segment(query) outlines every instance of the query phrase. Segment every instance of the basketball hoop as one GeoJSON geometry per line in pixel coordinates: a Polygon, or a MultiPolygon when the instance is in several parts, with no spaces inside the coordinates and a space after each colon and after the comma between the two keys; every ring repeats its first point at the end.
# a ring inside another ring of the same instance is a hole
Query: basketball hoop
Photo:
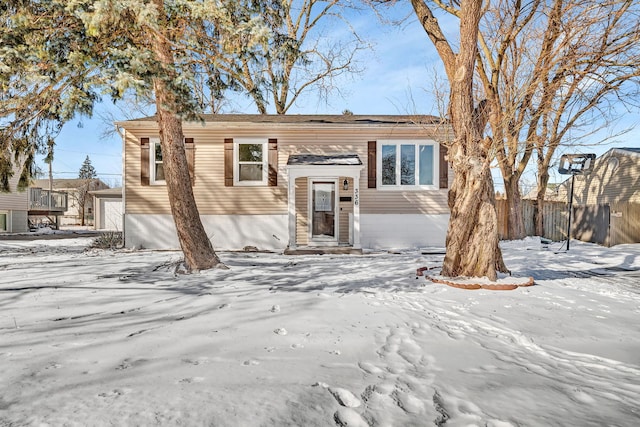
{"type": "Polygon", "coordinates": [[[574,180],[576,175],[586,175],[592,171],[595,161],[596,155],[592,153],[588,154],[566,154],[561,156],[558,172],[563,175],[572,175],[569,199],[569,211],[567,237],[567,251],[569,250],[570,244],[571,223],[574,180]]]}
{"type": "Polygon", "coordinates": [[[589,173],[593,169],[594,161],[597,155],[590,153],[592,154],[574,154],[570,155],[566,154],[561,156],[558,172],[563,175],[581,175],[589,173]]]}

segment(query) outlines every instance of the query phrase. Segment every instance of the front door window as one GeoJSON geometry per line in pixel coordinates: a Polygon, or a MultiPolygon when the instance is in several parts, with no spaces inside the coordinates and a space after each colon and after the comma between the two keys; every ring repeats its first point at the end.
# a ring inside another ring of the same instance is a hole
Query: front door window
{"type": "Polygon", "coordinates": [[[335,211],[335,182],[324,182],[314,181],[312,184],[312,238],[316,240],[336,240],[335,211]]]}

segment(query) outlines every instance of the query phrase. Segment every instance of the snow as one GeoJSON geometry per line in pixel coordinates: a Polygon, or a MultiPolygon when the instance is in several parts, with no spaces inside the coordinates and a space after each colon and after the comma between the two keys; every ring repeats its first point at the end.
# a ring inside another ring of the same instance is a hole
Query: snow
{"type": "Polygon", "coordinates": [[[559,243],[548,247],[536,239],[503,243],[504,257],[515,277],[534,277],[536,285],[510,291],[462,290],[416,277],[417,268],[440,266],[443,255],[406,251],[394,254],[286,256],[273,253],[221,252],[221,259],[230,267],[187,275],[175,273],[179,252],[87,249],[92,238],[46,239],[38,240],[0,240],[0,426],[172,426],[176,425],[255,426],[552,426],[640,426],[640,245],[623,245],[609,248],[573,241],[569,252],[559,251],[559,243]]]}

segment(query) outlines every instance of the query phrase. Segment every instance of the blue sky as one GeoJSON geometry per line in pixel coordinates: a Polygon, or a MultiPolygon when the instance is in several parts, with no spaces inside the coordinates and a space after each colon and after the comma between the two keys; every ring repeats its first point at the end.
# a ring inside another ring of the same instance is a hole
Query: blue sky
{"type": "MultiPolygon", "coordinates": [[[[412,14],[412,10],[406,5],[400,5],[391,11],[395,17],[408,16],[407,22],[400,26],[382,25],[372,13],[365,11],[354,15],[353,26],[373,44],[375,50],[360,57],[364,70],[363,74],[339,80],[343,97],[334,96],[325,103],[319,103],[313,93],[301,100],[289,110],[289,114],[339,114],[346,108],[357,114],[438,114],[432,95],[429,92],[432,82],[431,76],[436,69],[442,70],[440,61],[424,31],[412,14]]],[[[122,144],[119,136],[114,134],[107,138],[102,138],[101,134],[110,125],[97,117],[102,112],[111,110],[118,114],[109,99],[96,106],[94,118],[83,117],[66,124],[56,141],[56,148],[53,169],[55,178],[75,178],[87,154],[100,178],[111,186],[121,185],[122,160],[121,156],[122,144]]],[[[640,147],[640,111],[622,115],[618,123],[614,124],[614,132],[634,126],[634,130],[620,137],[613,144],[591,147],[579,147],[580,152],[595,152],[598,156],[613,147],[640,147]]],[[[257,113],[255,108],[245,97],[238,97],[234,104],[234,112],[257,113]]],[[[455,21],[448,19],[445,24],[453,34],[457,29],[455,21]]],[[[531,174],[524,178],[523,184],[535,183],[535,179],[531,174]]],[[[556,175],[551,181],[562,181],[563,177],[556,175]]],[[[43,163],[39,162],[44,172],[48,170],[43,163]]],[[[496,188],[500,189],[501,184],[496,181],[496,188]]],[[[591,138],[595,141],[599,139],[597,135],[591,138]]]]}

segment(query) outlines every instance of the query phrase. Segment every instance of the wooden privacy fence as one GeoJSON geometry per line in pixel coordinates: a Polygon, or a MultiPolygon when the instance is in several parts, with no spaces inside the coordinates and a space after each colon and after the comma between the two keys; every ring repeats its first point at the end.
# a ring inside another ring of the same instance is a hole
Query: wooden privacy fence
{"type": "Polygon", "coordinates": [[[609,246],[628,243],[636,243],[640,242],[640,203],[618,203],[610,205],[610,221],[609,246]]]}
{"type": "MultiPolygon", "coordinates": [[[[568,212],[567,204],[562,202],[545,202],[543,208],[543,213],[544,237],[554,241],[560,241],[566,239],[568,212]]],[[[508,235],[508,218],[507,201],[503,199],[497,199],[496,204],[500,239],[505,240],[508,235]]],[[[523,215],[525,226],[525,232],[527,236],[532,236],[536,235],[535,230],[534,215],[534,200],[522,200],[523,215]]]]}
{"type": "MultiPolygon", "coordinates": [[[[573,205],[572,224],[572,238],[588,242],[609,246],[626,243],[640,243],[640,203],[617,203],[609,205],[573,205]]],[[[568,204],[563,202],[545,201],[543,208],[544,237],[553,241],[560,241],[566,239],[568,223],[568,204]]],[[[526,236],[535,236],[535,227],[533,215],[534,200],[522,200],[522,207],[526,236]]],[[[500,239],[506,239],[508,222],[507,201],[499,198],[496,202],[500,239]]]]}

